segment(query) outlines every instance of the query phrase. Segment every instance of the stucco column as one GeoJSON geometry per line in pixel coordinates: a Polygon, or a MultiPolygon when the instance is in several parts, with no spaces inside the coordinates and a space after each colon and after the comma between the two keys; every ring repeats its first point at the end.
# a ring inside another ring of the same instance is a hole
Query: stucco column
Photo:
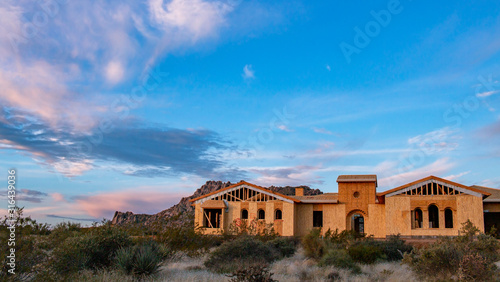
{"type": "Polygon", "coordinates": [[[422,212],[423,213],[422,226],[424,230],[429,229],[429,218],[428,209],[423,209],[422,212]]]}
{"type": "Polygon", "coordinates": [[[445,229],[445,211],[440,209],[439,212],[439,229],[445,229]]]}

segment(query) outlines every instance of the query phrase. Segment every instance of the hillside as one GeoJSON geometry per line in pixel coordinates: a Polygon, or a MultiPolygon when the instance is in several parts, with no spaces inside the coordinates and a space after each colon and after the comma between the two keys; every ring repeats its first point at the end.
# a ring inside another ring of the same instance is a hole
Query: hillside
{"type": "MultiPolygon", "coordinates": [[[[224,188],[234,184],[230,182],[214,181],[208,181],[195,191],[191,196],[182,198],[179,203],[171,207],[156,214],[151,215],[145,214],[135,214],[130,211],[124,212],[116,211],[112,220],[112,224],[116,225],[139,224],[151,225],[161,219],[167,219],[178,216],[182,218],[188,218],[190,213],[194,213],[194,209],[189,201],[189,200],[224,188]]],[[[294,195],[296,187],[304,188],[304,195],[316,195],[324,193],[317,189],[312,189],[307,186],[299,186],[295,187],[289,186],[282,187],[278,186],[272,186],[266,188],[272,191],[286,195],[294,195]]]]}

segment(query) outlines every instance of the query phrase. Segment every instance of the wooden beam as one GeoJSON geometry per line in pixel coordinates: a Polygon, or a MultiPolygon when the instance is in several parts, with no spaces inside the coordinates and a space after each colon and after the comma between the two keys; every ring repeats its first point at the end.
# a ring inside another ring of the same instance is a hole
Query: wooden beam
{"type": "Polygon", "coordinates": [[[208,217],[206,211],[203,211],[204,214],[207,219],[209,226],[209,227],[213,228],[213,224],[212,226],[211,221],[209,215],[208,217]]]}

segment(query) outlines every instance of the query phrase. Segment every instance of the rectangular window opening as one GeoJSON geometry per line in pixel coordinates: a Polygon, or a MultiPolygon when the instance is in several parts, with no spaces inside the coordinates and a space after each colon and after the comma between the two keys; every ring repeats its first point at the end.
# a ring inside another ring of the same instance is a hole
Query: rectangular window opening
{"type": "Polygon", "coordinates": [[[313,227],[323,227],[323,211],[313,211],[313,227]]]}

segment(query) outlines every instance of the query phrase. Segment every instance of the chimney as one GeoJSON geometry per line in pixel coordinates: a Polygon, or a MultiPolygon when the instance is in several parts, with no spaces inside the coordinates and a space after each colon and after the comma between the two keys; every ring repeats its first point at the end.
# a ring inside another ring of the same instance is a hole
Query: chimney
{"type": "Polygon", "coordinates": [[[295,196],[304,196],[304,188],[300,188],[299,187],[295,188],[295,196]]]}

